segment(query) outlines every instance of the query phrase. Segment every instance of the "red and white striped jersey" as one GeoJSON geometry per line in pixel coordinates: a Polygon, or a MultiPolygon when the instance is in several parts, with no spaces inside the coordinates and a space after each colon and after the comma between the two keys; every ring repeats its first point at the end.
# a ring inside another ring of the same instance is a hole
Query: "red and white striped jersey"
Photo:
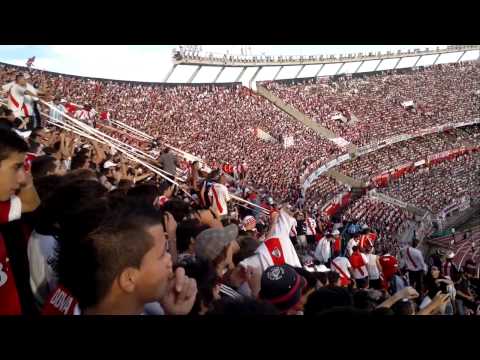
{"type": "Polygon", "coordinates": [[[22,117],[27,116],[28,110],[25,105],[25,94],[26,88],[14,82],[10,82],[1,88],[7,93],[8,104],[8,108],[13,111],[14,115],[17,117],[22,117]]]}
{"type": "Polygon", "coordinates": [[[230,196],[227,188],[224,184],[214,183],[210,188],[208,194],[212,207],[211,205],[212,210],[216,212],[220,216],[228,214],[228,209],[227,204],[230,200],[230,196]]]}

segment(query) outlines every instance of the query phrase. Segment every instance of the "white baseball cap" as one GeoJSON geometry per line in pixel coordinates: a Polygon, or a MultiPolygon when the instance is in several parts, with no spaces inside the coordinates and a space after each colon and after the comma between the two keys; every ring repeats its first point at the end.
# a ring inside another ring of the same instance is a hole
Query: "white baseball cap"
{"type": "Polygon", "coordinates": [[[105,162],[103,166],[106,169],[113,168],[111,167],[116,167],[117,165],[117,164],[109,160],[105,162]]]}

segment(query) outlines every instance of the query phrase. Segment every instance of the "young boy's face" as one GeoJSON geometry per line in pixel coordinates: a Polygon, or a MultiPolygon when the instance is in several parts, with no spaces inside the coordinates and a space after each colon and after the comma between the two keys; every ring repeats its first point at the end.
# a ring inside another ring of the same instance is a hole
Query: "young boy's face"
{"type": "Polygon", "coordinates": [[[148,232],[154,239],[154,245],[144,256],[140,268],[140,275],[137,284],[138,293],[142,300],[146,303],[158,300],[164,296],[167,290],[168,281],[172,273],[172,261],[170,253],[168,251],[168,245],[166,240],[163,226],[159,224],[149,228],[148,232]]]}
{"type": "Polygon", "coordinates": [[[6,201],[24,184],[26,180],[26,176],[24,167],[25,153],[13,152],[5,159],[0,162],[0,201],[6,201]]]}

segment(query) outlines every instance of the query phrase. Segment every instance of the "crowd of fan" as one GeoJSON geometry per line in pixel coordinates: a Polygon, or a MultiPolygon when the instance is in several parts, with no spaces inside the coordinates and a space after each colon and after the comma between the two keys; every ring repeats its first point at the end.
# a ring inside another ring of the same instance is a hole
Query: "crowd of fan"
{"type": "MultiPolygon", "coordinates": [[[[275,107],[266,99],[237,84],[229,86],[203,85],[172,86],[159,84],[132,83],[106,80],[93,80],[33,70],[30,82],[38,82],[45,91],[51,91],[72,103],[87,104],[100,112],[106,111],[110,112],[110,117],[149,134],[158,140],[200,157],[213,168],[227,162],[234,166],[246,163],[255,187],[267,190],[274,196],[282,199],[297,200],[299,193],[298,184],[300,175],[309,163],[330,157],[341,152],[334,144],[316,135],[314,131],[304,126],[275,107]],[[271,142],[263,141],[256,137],[254,131],[257,127],[271,135],[277,141],[271,142]],[[281,140],[287,136],[294,136],[294,146],[284,148],[281,140]],[[270,165],[266,169],[265,162],[270,165]]],[[[0,72],[0,80],[4,83],[11,81],[14,74],[19,68],[5,65],[0,72]]],[[[122,141],[138,146],[142,143],[125,134],[119,134],[122,141]]]]}
{"type": "Polygon", "coordinates": [[[349,162],[345,162],[338,167],[338,171],[346,175],[357,179],[368,180],[384,171],[412,162],[427,158],[427,156],[443,152],[449,150],[457,149],[463,146],[468,147],[480,146],[480,125],[467,126],[468,127],[451,130],[447,132],[428,135],[410,140],[393,144],[367,154],[349,162]]]}
{"type": "Polygon", "coordinates": [[[343,215],[346,220],[351,221],[359,221],[375,229],[379,235],[379,240],[376,244],[378,252],[386,251],[396,255],[400,252],[401,244],[399,244],[398,238],[408,226],[408,221],[412,216],[405,210],[395,206],[363,195],[362,197],[349,206],[347,210],[343,215]]]}
{"type": "MultiPolygon", "coordinates": [[[[378,236],[369,229],[350,230],[358,224],[335,224],[320,235],[318,226],[288,205],[271,204],[269,222],[262,227],[251,215],[253,211],[230,208],[220,217],[215,197],[210,197],[212,205],[207,209],[198,206],[175,187],[152,179],[124,180],[125,169],[119,169],[120,175],[111,175],[112,161],[121,161],[93,141],[80,143],[75,135],[48,129],[37,129],[25,140],[12,130],[0,129],[0,276],[0,314],[85,315],[105,314],[184,315],[325,315],[347,314],[372,315],[453,314],[456,307],[458,313],[472,314],[478,312],[477,280],[466,267],[459,275],[458,286],[466,287],[465,298],[460,298],[458,288],[455,302],[450,291],[442,292],[442,283],[453,287],[453,280],[441,276],[434,267],[427,271],[421,252],[411,246],[407,248],[420,262],[419,268],[386,252],[376,255],[372,244],[378,236]],[[314,259],[299,258],[292,242],[302,243],[305,235],[314,239],[314,259]],[[291,230],[300,228],[309,229],[301,235],[293,236],[291,230]],[[348,233],[349,241],[345,246],[338,233],[348,233]],[[71,155],[71,161],[61,160],[71,155]],[[110,189],[105,184],[112,181],[110,189]]],[[[217,186],[225,183],[225,176],[209,177],[217,186]]]]}
{"type": "Polygon", "coordinates": [[[465,196],[471,199],[476,199],[480,198],[480,156],[479,152],[460,156],[453,160],[440,163],[430,167],[424,167],[414,172],[406,174],[390,184],[387,188],[381,189],[383,193],[418,207],[429,210],[431,213],[436,214],[449,205],[465,196]]]}
{"type": "MultiPolygon", "coordinates": [[[[346,313],[365,314],[461,314],[478,313],[478,281],[466,265],[457,278],[452,278],[450,273],[439,274],[435,268],[427,269],[422,253],[412,245],[405,248],[409,256],[390,254],[385,247],[382,254],[375,255],[375,241],[383,239],[385,235],[367,228],[357,229],[359,223],[333,223],[319,216],[317,220],[285,203],[275,203],[270,197],[264,206],[270,216],[259,216],[258,210],[234,205],[227,187],[231,181],[219,168],[206,175],[193,165],[186,185],[176,187],[131,161],[127,161],[110,147],[55,128],[38,127],[20,136],[14,128],[26,119],[12,119],[12,111],[2,110],[0,137],[0,314],[149,314],[162,315],[246,314],[319,315],[346,313]],[[296,252],[306,244],[313,250],[313,260],[296,252]],[[443,292],[442,282],[453,288],[455,280],[456,298],[451,291],[443,292]]],[[[240,88],[221,88],[216,103],[233,105],[240,88]]],[[[172,154],[164,152],[158,161],[164,169],[179,165],[172,154]]],[[[209,91],[197,93],[194,87],[169,88],[190,96],[209,97],[209,91]]],[[[382,229],[382,223],[366,215],[364,223],[382,229]]],[[[180,118],[164,120],[181,132],[180,118]]],[[[182,148],[187,149],[196,140],[186,136],[182,148]]],[[[285,163],[283,158],[275,172],[284,174],[285,163]]],[[[256,195],[245,191],[253,202],[256,195]]],[[[230,112],[229,106],[215,110],[230,112]]],[[[195,125],[214,126],[205,121],[195,125]]],[[[210,107],[196,110],[214,112],[210,107]]],[[[164,107],[176,104],[158,102],[164,107]]],[[[391,221],[387,213],[382,221],[391,221]]],[[[211,148],[202,143],[206,152],[211,148]]]]}
{"type": "Polygon", "coordinates": [[[478,93],[478,85],[480,81],[480,62],[474,61],[430,66],[425,68],[402,70],[391,70],[369,74],[360,74],[339,76],[336,80],[326,81],[320,77],[293,83],[269,81],[264,83],[267,89],[314,120],[333,131],[337,135],[359,146],[363,145],[395,135],[412,132],[418,129],[451,122],[468,121],[478,117],[480,100],[478,93]],[[347,121],[335,120],[331,117],[340,112],[347,121]],[[404,108],[401,103],[413,101],[414,108],[404,108]]]}
{"type": "Polygon", "coordinates": [[[306,192],[304,204],[304,208],[310,211],[318,211],[325,205],[332,200],[337,196],[349,190],[346,185],[340,183],[333,178],[326,176],[321,176],[313,182],[306,192]]]}

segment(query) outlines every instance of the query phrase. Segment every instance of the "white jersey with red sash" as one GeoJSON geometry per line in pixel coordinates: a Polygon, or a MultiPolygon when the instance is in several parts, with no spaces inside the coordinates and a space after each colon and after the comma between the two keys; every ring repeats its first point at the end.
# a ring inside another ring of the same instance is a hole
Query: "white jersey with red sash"
{"type": "Polygon", "coordinates": [[[25,94],[26,88],[14,82],[12,82],[3,86],[3,90],[7,92],[8,108],[13,111],[15,117],[21,117],[30,116],[27,109],[25,105],[25,94]]]}
{"type": "Polygon", "coordinates": [[[263,270],[270,266],[287,264],[296,267],[301,267],[301,264],[295,249],[289,237],[289,234],[292,227],[296,225],[296,220],[283,210],[280,210],[280,215],[277,222],[274,226],[271,237],[263,242],[259,247],[256,252],[259,255],[263,270]]]}
{"type": "Polygon", "coordinates": [[[418,271],[422,270],[426,271],[427,267],[424,261],[421,251],[415,248],[409,246],[406,248],[405,255],[405,260],[406,266],[409,271],[418,271]]]}
{"type": "Polygon", "coordinates": [[[334,258],[331,263],[331,270],[336,272],[339,274],[342,286],[346,286],[350,284],[351,278],[349,270],[351,267],[351,265],[348,259],[344,257],[338,257],[334,258]]]}
{"type": "Polygon", "coordinates": [[[80,310],[78,302],[70,293],[67,289],[60,285],[50,294],[50,295],[45,303],[44,307],[42,311],[42,315],[80,315],[80,310]]]}
{"type": "Polygon", "coordinates": [[[228,214],[228,208],[227,204],[230,200],[230,196],[227,188],[224,184],[215,183],[210,187],[209,194],[210,199],[212,206],[212,210],[216,211],[217,214],[221,216],[228,214]]]}

